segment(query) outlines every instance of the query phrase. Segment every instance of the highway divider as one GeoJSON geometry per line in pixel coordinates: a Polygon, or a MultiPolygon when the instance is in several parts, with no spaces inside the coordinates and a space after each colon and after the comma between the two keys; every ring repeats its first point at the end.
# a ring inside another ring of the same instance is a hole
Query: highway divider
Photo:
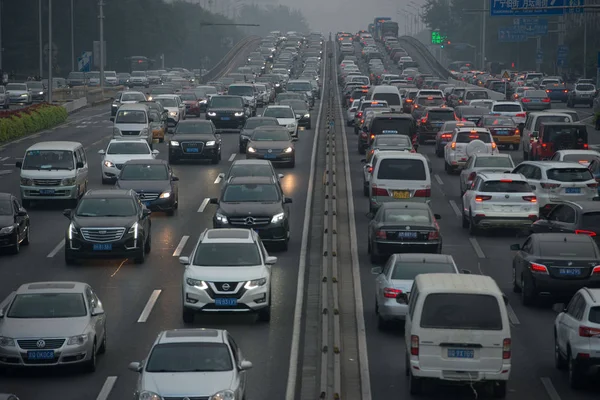
{"type": "Polygon", "coordinates": [[[245,55],[249,54],[254,48],[260,42],[261,38],[257,36],[249,36],[236,43],[220,62],[215,65],[212,69],[202,76],[202,82],[208,82],[214,80],[230,72],[232,66],[241,54],[245,55]]]}
{"type": "Polygon", "coordinates": [[[68,117],[68,113],[66,108],[60,105],[42,103],[20,109],[0,112],[0,143],[4,143],[13,140],[51,128],[55,127],[65,122],[68,117]]]}

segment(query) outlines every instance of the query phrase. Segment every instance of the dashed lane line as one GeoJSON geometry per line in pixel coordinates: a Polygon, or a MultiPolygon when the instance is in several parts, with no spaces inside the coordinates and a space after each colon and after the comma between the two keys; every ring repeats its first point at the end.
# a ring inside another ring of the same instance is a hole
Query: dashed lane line
{"type": "Polygon", "coordinates": [[[482,259],[486,258],[485,255],[476,238],[472,237],[470,237],[469,240],[474,250],[478,257],[478,258],[482,259]]]}
{"type": "Polygon", "coordinates": [[[507,311],[510,322],[514,325],[519,325],[520,323],[520,322],[514,310],[510,304],[507,307],[507,311]]]}
{"type": "Polygon", "coordinates": [[[229,162],[233,162],[237,154],[235,153],[231,154],[231,155],[228,160],[229,162]]]}
{"type": "Polygon", "coordinates": [[[5,175],[11,174],[14,171],[10,170],[0,170],[0,176],[5,175]]]}
{"type": "Polygon", "coordinates": [[[0,162],[3,162],[9,159],[11,157],[1,157],[0,160],[0,162]]]}
{"type": "Polygon", "coordinates": [[[214,184],[218,184],[222,181],[222,177],[223,178],[221,174],[219,174],[216,178],[214,182],[214,184]]]}
{"type": "Polygon", "coordinates": [[[444,184],[441,178],[438,174],[434,174],[434,178],[437,182],[440,185],[444,185],[444,184]]]}
{"type": "Polygon", "coordinates": [[[550,399],[551,400],[561,400],[561,398],[557,391],[552,383],[551,379],[548,377],[541,377],[540,379],[550,399]]]}
{"type": "Polygon", "coordinates": [[[47,258],[53,258],[65,245],[65,239],[62,239],[59,243],[47,256],[47,258]]]}
{"type": "Polygon", "coordinates": [[[449,200],[449,203],[455,214],[458,218],[460,218],[462,217],[462,213],[457,204],[454,200],[449,200]]]}
{"type": "Polygon", "coordinates": [[[137,321],[139,323],[145,323],[148,319],[152,310],[158,299],[162,291],[163,290],[157,289],[153,291],[137,321]]]}
{"type": "Polygon", "coordinates": [[[111,376],[107,377],[101,390],[96,399],[97,400],[107,400],[117,380],[117,376],[111,376]]]}
{"type": "Polygon", "coordinates": [[[181,254],[186,244],[189,239],[189,235],[188,237],[187,235],[182,237],[178,245],[173,253],[173,257],[179,257],[181,254]]]}
{"type": "Polygon", "coordinates": [[[210,200],[210,198],[205,198],[201,204],[197,212],[204,212],[204,211],[210,200]]]}

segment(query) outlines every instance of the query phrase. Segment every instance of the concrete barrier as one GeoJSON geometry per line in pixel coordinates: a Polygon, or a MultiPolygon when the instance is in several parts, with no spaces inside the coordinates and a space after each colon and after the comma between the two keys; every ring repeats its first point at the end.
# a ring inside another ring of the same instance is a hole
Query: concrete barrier
{"type": "Polygon", "coordinates": [[[506,96],[502,93],[497,92],[487,89],[483,88],[479,86],[470,84],[465,82],[461,80],[457,80],[452,78],[448,78],[448,83],[460,87],[464,87],[476,89],[484,90],[488,93],[488,97],[493,100],[500,101],[506,100],[506,96]]]}
{"type": "Polygon", "coordinates": [[[88,103],[93,103],[114,97],[117,92],[127,89],[125,86],[115,86],[105,87],[103,91],[100,87],[78,86],[70,88],[53,89],[53,101],[59,102],[63,102],[75,100],[85,97],[88,99],[88,103]]]}
{"type": "Polygon", "coordinates": [[[75,111],[85,107],[88,105],[87,97],[83,97],[63,104],[61,105],[66,109],[69,114],[75,111]]]}

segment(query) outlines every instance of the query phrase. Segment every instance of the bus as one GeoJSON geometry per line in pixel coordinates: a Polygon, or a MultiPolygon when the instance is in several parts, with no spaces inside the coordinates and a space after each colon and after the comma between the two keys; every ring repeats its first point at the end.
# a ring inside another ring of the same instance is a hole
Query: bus
{"type": "Polygon", "coordinates": [[[399,33],[399,26],[397,22],[391,21],[386,21],[382,23],[381,34],[381,38],[389,36],[392,36],[397,38],[399,33]]]}
{"type": "Polygon", "coordinates": [[[131,56],[130,58],[129,56],[130,64],[130,72],[139,71],[147,71],[153,66],[154,62],[155,61],[148,58],[149,57],[141,56],[131,56]]]}
{"type": "Polygon", "coordinates": [[[386,21],[391,21],[391,17],[376,17],[374,20],[374,35],[375,40],[379,40],[379,42],[382,38],[382,35],[381,35],[383,23],[386,21]]]}

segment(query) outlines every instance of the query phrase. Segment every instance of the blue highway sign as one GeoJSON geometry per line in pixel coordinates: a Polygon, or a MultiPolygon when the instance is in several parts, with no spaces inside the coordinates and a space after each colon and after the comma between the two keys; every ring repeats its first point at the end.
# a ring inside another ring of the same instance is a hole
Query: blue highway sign
{"type": "Polygon", "coordinates": [[[503,27],[498,29],[498,41],[505,43],[524,42],[527,40],[527,36],[525,33],[515,30],[513,26],[509,26],[507,27],[503,27]]]}
{"type": "Polygon", "coordinates": [[[583,6],[586,0],[490,0],[491,4],[490,11],[490,16],[545,16],[571,14],[579,14],[584,13],[584,8],[573,8],[567,9],[554,7],[560,7],[583,6]],[[542,7],[550,7],[545,9],[542,7]]]}
{"type": "Polygon", "coordinates": [[[557,48],[557,59],[560,60],[566,60],[568,57],[569,51],[568,46],[564,45],[559,45],[557,48]]]}
{"type": "Polygon", "coordinates": [[[548,19],[530,18],[522,18],[514,18],[513,22],[514,26],[517,31],[525,33],[527,37],[543,36],[548,34],[548,19]]]}

